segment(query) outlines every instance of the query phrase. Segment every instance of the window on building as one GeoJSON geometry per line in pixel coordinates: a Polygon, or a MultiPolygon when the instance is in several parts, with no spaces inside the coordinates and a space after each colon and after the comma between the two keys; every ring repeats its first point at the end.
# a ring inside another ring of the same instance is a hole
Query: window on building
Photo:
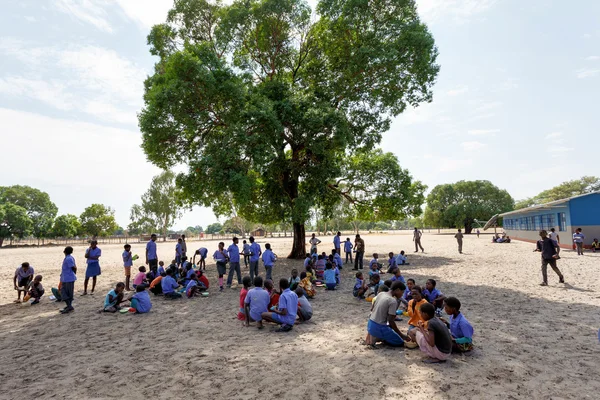
{"type": "Polygon", "coordinates": [[[559,230],[562,231],[566,231],[566,213],[562,212],[564,213],[558,213],[559,226],[559,230]]]}

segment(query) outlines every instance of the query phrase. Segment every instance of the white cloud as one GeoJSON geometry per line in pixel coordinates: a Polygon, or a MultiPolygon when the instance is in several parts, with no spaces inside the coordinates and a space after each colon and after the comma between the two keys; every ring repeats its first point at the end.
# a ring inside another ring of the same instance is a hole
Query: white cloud
{"type": "Polygon", "coordinates": [[[24,17],[26,21],[30,22],[34,23],[32,22],[37,22],[37,19],[33,16],[26,16],[24,17]]]}
{"type": "Polygon", "coordinates": [[[493,101],[495,102],[482,102],[479,106],[475,108],[475,111],[480,111],[478,112],[492,110],[500,107],[504,104],[503,103],[498,101],[493,101]]]}
{"type": "Polygon", "coordinates": [[[590,57],[586,57],[585,60],[589,61],[593,61],[600,60],[600,56],[588,56],[590,57]]]}
{"type": "Polygon", "coordinates": [[[106,6],[110,6],[112,3],[102,0],[56,0],[54,4],[59,10],[70,15],[75,18],[85,23],[91,24],[100,30],[108,33],[112,33],[113,29],[107,19],[106,6]]]}
{"type": "Polygon", "coordinates": [[[463,23],[476,16],[483,13],[492,7],[498,0],[417,0],[418,9],[419,13],[426,22],[434,22],[443,18],[444,20],[451,19],[459,23],[463,23]]]}
{"type": "Polygon", "coordinates": [[[600,69],[583,68],[578,70],[577,69],[576,74],[577,78],[582,79],[593,77],[597,76],[600,72],[600,69]]]}
{"type": "Polygon", "coordinates": [[[167,13],[173,6],[173,0],[115,0],[129,18],[141,24],[143,27],[148,28],[156,24],[164,23],[166,21],[167,13]]]}
{"type": "Polygon", "coordinates": [[[448,91],[445,93],[449,96],[455,96],[460,95],[465,93],[469,90],[468,86],[462,86],[448,91]]]}
{"type": "Polygon", "coordinates": [[[461,143],[461,148],[462,146],[463,150],[468,152],[475,151],[479,150],[487,146],[486,144],[476,141],[468,141],[470,142],[465,142],[461,143]]]}
{"type": "Polygon", "coordinates": [[[471,166],[473,162],[472,159],[460,159],[444,157],[436,158],[436,164],[438,167],[438,172],[444,173],[453,172],[471,166]]]}
{"type": "Polygon", "coordinates": [[[574,149],[570,147],[562,146],[556,145],[558,146],[549,146],[547,149],[548,152],[554,154],[560,154],[568,152],[575,150],[574,149]]]}
{"type": "Polygon", "coordinates": [[[583,38],[586,39],[588,39],[592,37],[592,35],[588,33],[584,33],[586,34],[583,34],[583,38]]]}
{"type": "Polygon", "coordinates": [[[435,117],[438,121],[443,112],[437,109],[439,106],[435,103],[424,103],[415,108],[413,107],[408,107],[404,112],[397,117],[396,121],[401,124],[406,126],[410,125],[419,124],[427,122],[432,121],[435,117]]]}
{"type": "Polygon", "coordinates": [[[0,92],[16,96],[38,100],[60,110],[75,110],[106,121],[135,125],[137,121],[136,112],[142,107],[143,83],[146,76],[145,70],[111,50],[94,46],[69,46],[68,49],[55,47],[42,48],[9,38],[0,41],[0,56],[7,55],[25,64],[20,71],[21,75],[0,76],[0,92]]]}
{"type": "Polygon", "coordinates": [[[501,131],[498,129],[479,129],[477,130],[469,130],[468,133],[470,135],[477,136],[492,135],[501,131]]]}
{"type": "Polygon", "coordinates": [[[561,132],[553,132],[547,135],[546,135],[545,139],[554,139],[559,138],[563,136],[563,133],[561,132]]]}

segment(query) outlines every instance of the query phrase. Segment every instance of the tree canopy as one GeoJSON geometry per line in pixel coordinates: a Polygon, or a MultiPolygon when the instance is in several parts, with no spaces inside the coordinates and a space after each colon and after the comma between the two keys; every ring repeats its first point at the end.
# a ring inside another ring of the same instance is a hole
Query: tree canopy
{"type": "Polygon", "coordinates": [[[53,226],[51,232],[52,236],[57,237],[62,237],[69,238],[74,237],[82,233],[82,227],[80,222],[76,215],[69,214],[58,216],[54,221],[53,226]]]}
{"type": "Polygon", "coordinates": [[[168,229],[173,226],[176,220],[181,217],[182,206],[178,203],[180,196],[180,191],[175,184],[175,175],[172,171],[168,170],[158,175],[153,178],[149,188],[142,196],[141,201],[141,205],[133,205],[130,216],[131,222],[128,228],[129,232],[146,233],[160,232],[163,238],[166,239],[168,229]]]}
{"type": "Polygon", "coordinates": [[[424,224],[433,227],[464,227],[465,233],[471,233],[475,219],[487,221],[491,217],[496,214],[511,211],[514,207],[514,201],[508,192],[497,187],[488,181],[460,181],[453,184],[446,184],[435,186],[427,198],[427,204],[424,216],[424,224]]]}
{"type": "Polygon", "coordinates": [[[420,212],[424,187],[399,166],[397,158],[376,148],[392,118],[411,106],[432,100],[431,87],[439,70],[434,40],[424,24],[420,22],[414,0],[320,0],[316,10],[318,18],[313,18],[310,7],[305,0],[235,0],[231,5],[203,0],[177,0],[168,15],[166,23],[154,26],[148,38],[151,53],[159,57],[154,74],[145,81],[144,107],[139,116],[144,151],[151,162],[164,169],[180,163],[188,165],[188,171],[177,176],[183,203],[212,206],[215,214],[229,216],[235,208],[240,217],[263,224],[287,221],[294,224],[294,244],[290,257],[302,257],[305,252],[304,223],[309,220],[311,207],[318,206],[328,215],[336,203],[345,199],[366,219],[400,219],[420,212]]]}
{"type": "Polygon", "coordinates": [[[114,210],[101,204],[92,204],[91,206],[87,207],[81,215],[80,218],[82,230],[85,233],[95,237],[100,236],[110,236],[118,227],[114,215],[114,210]]]}
{"type": "Polygon", "coordinates": [[[5,239],[22,238],[30,234],[33,227],[33,222],[29,216],[26,209],[13,203],[0,204],[0,247],[5,239]]]}
{"type": "Polygon", "coordinates": [[[516,203],[515,209],[519,209],[544,204],[550,202],[597,191],[600,191],[600,178],[591,176],[583,176],[582,178],[564,182],[557,186],[544,191],[533,197],[521,200],[516,203]]]}
{"type": "Polygon", "coordinates": [[[44,238],[50,235],[54,219],[56,217],[58,210],[57,206],[51,201],[48,193],[39,190],[28,186],[14,185],[16,186],[0,187],[0,204],[10,203],[21,207],[25,210],[31,221],[31,234],[38,238],[44,238]]]}

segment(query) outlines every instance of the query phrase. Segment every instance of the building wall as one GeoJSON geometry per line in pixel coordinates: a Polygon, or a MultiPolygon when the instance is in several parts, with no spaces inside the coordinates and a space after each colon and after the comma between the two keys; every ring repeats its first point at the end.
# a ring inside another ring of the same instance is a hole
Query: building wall
{"type": "Polygon", "coordinates": [[[600,193],[598,193],[573,199],[570,202],[570,209],[572,221],[572,225],[576,227],[574,228],[588,226],[600,226],[600,193]]]}
{"type": "Polygon", "coordinates": [[[543,229],[549,231],[553,226],[561,238],[561,248],[572,248],[572,227],[570,209],[568,203],[562,206],[554,207],[544,210],[535,210],[529,211],[523,210],[523,212],[510,215],[503,218],[504,222],[504,232],[513,239],[535,243],[539,238],[539,231],[543,229]],[[548,216],[552,216],[550,222],[548,216]],[[564,221],[561,220],[564,214],[564,221]]]}

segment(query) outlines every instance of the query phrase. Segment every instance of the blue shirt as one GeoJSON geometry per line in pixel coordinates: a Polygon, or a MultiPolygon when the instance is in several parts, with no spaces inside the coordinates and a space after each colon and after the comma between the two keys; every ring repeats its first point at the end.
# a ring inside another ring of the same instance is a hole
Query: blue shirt
{"type": "Polygon", "coordinates": [[[393,257],[388,260],[389,264],[389,268],[392,269],[397,267],[397,263],[396,258],[393,257]]]}
{"type": "Polygon", "coordinates": [[[206,248],[201,248],[198,250],[202,258],[206,258],[208,253],[208,249],[206,248]]]}
{"type": "Polygon", "coordinates": [[[117,295],[114,289],[112,289],[106,296],[105,298],[104,307],[107,307],[116,306],[117,302],[117,295]],[[112,297],[112,302],[111,300],[112,297]]]}
{"type": "Polygon", "coordinates": [[[176,256],[177,256],[181,257],[183,253],[183,249],[182,244],[178,243],[176,245],[176,256]]]}
{"type": "Polygon", "coordinates": [[[336,235],[333,240],[334,247],[337,248],[335,249],[342,247],[340,246],[341,242],[341,239],[339,235],[336,235]]]}
{"type": "Polygon", "coordinates": [[[355,285],[354,284],[354,289],[358,289],[362,288],[363,284],[363,280],[358,278],[356,278],[355,285]]]}
{"type": "Polygon", "coordinates": [[[137,305],[137,311],[140,313],[146,313],[150,311],[152,307],[151,300],[149,294],[145,289],[144,291],[135,293],[132,298],[137,300],[138,304],[137,305]]]}
{"type": "Polygon", "coordinates": [[[406,285],[406,283],[404,277],[401,275],[397,277],[396,275],[395,275],[390,278],[391,281],[398,281],[396,280],[400,281],[406,285]]]}
{"type": "MultiPolygon", "coordinates": [[[[95,249],[89,248],[86,250],[86,254],[90,257],[99,258],[101,255],[101,249],[97,247],[95,249]]],[[[93,262],[98,262],[98,260],[97,259],[93,259],[87,258],[86,261],[87,264],[89,264],[93,262]]]]}
{"type": "Polygon", "coordinates": [[[324,273],[324,277],[325,283],[334,284],[336,283],[336,277],[335,270],[331,269],[326,269],[324,273]]]}
{"type": "Polygon", "coordinates": [[[240,261],[240,254],[239,247],[234,243],[228,247],[227,251],[229,256],[230,262],[235,263],[240,261]]]}
{"type": "Polygon", "coordinates": [[[156,244],[154,241],[150,240],[146,245],[147,255],[148,260],[154,260],[158,259],[157,254],[157,249],[156,244]]]}
{"type": "Polygon", "coordinates": [[[163,266],[159,266],[157,271],[158,275],[163,275],[161,274],[165,272],[165,270],[163,266]]]}
{"type": "Polygon", "coordinates": [[[585,235],[582,233],[574,233],[573,236],[573,241],[576,243],[583,243],[584,239],[585,239],[585,235]]]}
{"type": "Polygon", "coordinates": [[[186,288],[186,292],[190,289],[198,285],[196,281],[194,280],[190,280],[187,284],[186,288]]]}
{"type": "Polygon", "coordinates": [[[334,260],[337,266],[343,268],[343,261],[340,255],[341,254],[336,253],[334,256],[334,260]]]}
{"type": "Polygon", "coordinates": [[[347,252],[351,252],[353,248],[351,241],[345,241],[344,248],[346,253],[347,252]]]}
{"type": "Polygon", "coordinates": [[[67,283],[76,281],[77,279],[76,275],[73,269],[76,265],[75,260],[72,255],[67,255],[64,259],[62,264],[62,268],[60,278],[60,282],[67,283]]]}
{"type": "Polygon", "coordinates": [[[436,288],[435,288],[430,292],[429,290],[425,289],[422,290],[423,297],[429,302],[432,303],[437,298],[442,295],[442,292],[440,291],[436,288]]]}
{"type": "Polygon", "coordinates": [[[262,288],[255,287],[249,290],[246,296],[244,303],[249,305],[251,315],[258,315],[261,313],[268,311],[268,307],[270,303],[270,296],[268,292],[262,288]]]}
{"type": "Polygon", "coordinates": [[[377,265],[379,262],[377,261],[379,260],[374,258],[370,261],[369,265],[370,269],[373,265],[377,265]]]}
{"type": "Polygon", "coordinates": [[[284,290],[279,299],[278,309],[280,310],[287,309],[287,316],[279,315],[279,319],[284,323],[288,325],[293,325],[296,319],[298,308],[298,296],[288,288],[284,290]]]}
{"type": "Polygon", "coordinates": [[[275,256],[273,252],[269,249],[266,249],[264,253],[262,255],[262,259],[264,263],[265,266],[273,266],[273,265],[275,261],[275,256]]]}
{"type": "Polygon", "coordinates": [[[404,292],[403,295],[403,299],[407,301],[407,302],[411,300],[412,300],[412,295],[411,290],[407,287],[404,292]]]}
{"type": "Polygon", "coordinates": [[[304,264],[305,269],[310,263],[312,259],[311,257],[307,257],[306,259],[305,257],[304,264]]]}
{"type": "Polygon", "coordinates": [[[125,267],[130,267],[133,265],[132,256],[130,251],[124,251],[122,255],[124,268],[125,267]]]}
{"type": "Polygon", "coordinates": [[[161,284],[162,290],[164,294],[174,293],[175,291],[178,287],[179,286],[173,277],[169,275],[167,275],[161,280],[161,284]]]}
{"type": "Polygon", "coordinates": [[[450,316],[450,329],[451,333],[454,338],[468,338],[472,339],[474,333],[474,329],[467,319],[459,312],[458,317],[450,316]]]}
{"type": "Polygon", "coordinates": [[[213,258],[218,262],[226,262],[226,252],[224,251],[222,252],[218,250],[217,249],[213,255],[213,258]]]}
{"type": "Polygon", "coordinates": [[[405,255],[399,254],[396,259],[396,262],[400,264],[401,265],[405,264],[405,263],[407,259],[405,255]]]}
{"type": "Polygon", "coordinates": [[[250,259],[251,262],[255,262],[259,261],[261,253],[261,246],[257,243],[255,242],[250,245],[250,250],[251,254],[250,259]]]}

